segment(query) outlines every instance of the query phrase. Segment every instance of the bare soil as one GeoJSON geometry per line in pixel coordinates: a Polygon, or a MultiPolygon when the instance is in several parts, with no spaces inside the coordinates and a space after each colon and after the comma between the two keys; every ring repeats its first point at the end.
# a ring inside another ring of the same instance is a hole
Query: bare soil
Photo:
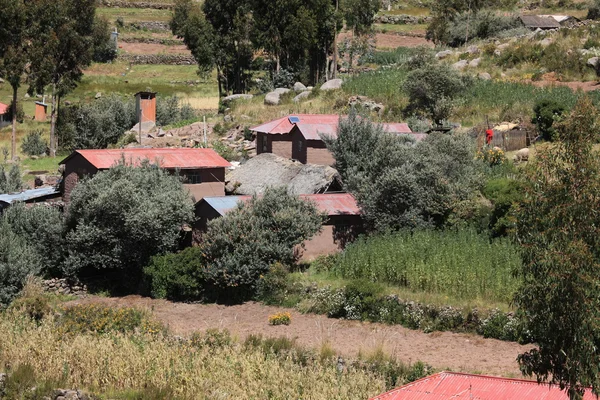
{"type": "Polygon", "coordinates": [[[119,42],[119,48],[129,53],[136,54],[145,54],[143,55],[152,54],[190,54],[190,52],[185,45],[167,45],[152,43],[133,43],[119,42]]]}
{"type": "Polygon", "coordinates": [[[532,346],[522,346],[516,343],[487,339],[476,335],[445,332],[436,332],[428,334],[398,326],[332,319],[320,315],[302,314],[294,310],[267,306],[253,302],[233,306],[175,303],[162,300],[155,300],[138,296],[128,296],[120,298],[90,297],[78,300],[73,303],[101,303],[113,306],[137,307],[150,310],[154,317],[166,325],[173,334],[184,336],[211,328],[227,329],[242,340],[250,334],[259,334],[270,337],[286,337],[295,338],[298,344],[318,349],[326,342],[343,357],[356,357],[360,351],[367,353],[381,347],[386,353],[394,355],[405,362],[423,361],[439,370],[445,369],[455,371],[514,377],[520,376],[516,359],[518,354],[529,349],[532,346]],[[268,316],[283,311],[291,312],[293,322],[288,326],[269,326],[268,316]]]}
{"type": "Polygon", "coordinates": [[[575,91],[580,89],[585,92],[588,92],[600,89],[600,83],[597,81],[575,82],[563,82],[551,80],[542,80],[540,81],[534,81],[528,82],[535,86],[540,87],[565,86],[570,88],[575,91]]]}

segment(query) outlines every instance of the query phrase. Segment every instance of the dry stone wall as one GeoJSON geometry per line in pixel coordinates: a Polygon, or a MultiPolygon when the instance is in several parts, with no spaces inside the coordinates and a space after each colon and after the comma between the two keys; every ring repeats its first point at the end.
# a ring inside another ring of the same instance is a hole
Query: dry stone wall
{"type": "Polygon", "coordinates": [[[84,284],[77,282],[73,282],[66,279],[60,279],[56,278],[52,279],[43,281],[43,286],[45,291],[52,293],[67,295],[73,295],[82,297],[87,295],[87,288],[84,284]]]}
{"type": "Polygon", "coordinates": [[[142,65],[193,65],[197,63],[192,55],[164,54],[149,54],[145,55],[135,54],[120,54],[119,59],[133,64],[142,65]]]}
{"type": "Polygon", "coordinates": [[[159,9],[174,9],[174,3],[167,3],[139,2],[135,1],[135,2],[124,0],[98,0],[98,5],[106,7],[131,8],[159,9]]]}

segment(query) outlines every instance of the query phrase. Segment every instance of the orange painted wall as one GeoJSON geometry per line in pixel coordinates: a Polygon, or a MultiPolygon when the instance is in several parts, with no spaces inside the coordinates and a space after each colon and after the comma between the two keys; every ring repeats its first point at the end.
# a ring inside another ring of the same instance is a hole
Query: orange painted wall
{"type": "Polygon", "coordinates": [[[44,122],[46,121],[46,110],[47,106],[44,106],[36,103],[35,114],[35,121],[44,122]]]}
{"type": "Polygon", "coordinates": [[[142,99],[140,100],[142,112],[142,122],[146,122],[150,121],[152,122],[156,122],[156,97],[149,99],[142,99]]]}

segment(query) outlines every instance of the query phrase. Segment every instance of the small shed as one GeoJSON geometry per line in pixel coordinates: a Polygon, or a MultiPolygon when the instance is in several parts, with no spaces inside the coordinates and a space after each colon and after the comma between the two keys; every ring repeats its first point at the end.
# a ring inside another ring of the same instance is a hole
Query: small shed
{"type": "Polygon", "coordinates": [[[60,192],[58,188],[54,187],[43,187],[35,189],[22,191],[18,193],[4,194],[0,194],[0,213],[6,208],[16,202],[23,202],[27,204],[45,202],[48,200],[60,198],[60,192]]]}
{"type": "Polygon", "coordinates": [[[575,26],[581,20],[573,16],[567,15],[558,15],[552,14],[554,15],[539,15],[539,17],[550,18],[554,19],[556,21],[562,26],[567,27],[571,27],[575,26]]]}
{"type": "Polygon", "coordinates": [[[520,19],[523,25],[527,28],[533,30],[541,29],[542,30],[546,30],[557,29],[561,28],[561,24],[557,20],[553,18],[548,16],[534,15],[521,15],[520,19]]]}
{"type": "Polygon", "coordinates": [[[136,114],[138,117],[138,122],[144,123],[145,122],[149,122],[156,123],[156,92],[148,92],[142,91],[135,94],[136,102],[136,114]]]}
{"type": "Polygon", "coordinates": [[[9,105],[4,104],[0,102],[0,128],[1,128],[10,124],[11,122],[9,118],[9,105]]]}
{"type": "MultiPolygon", "coordinates": [[[[323,225],[322,231],[314,237],[304,243],[304,249],[300,255],[303,260],[308,261],[322,255],[328,255],[342,250],[346,245],[354,240],[363,230],[363,223],[360,209],[352,195],[348,193],[327,193],[323,194],[299,195],[301,199],[313,202],[319,211],[325,214],[327,218],[323,225]]],[[[195,214],[197,219],[193,228],[194,242],[199,243],[209,221],[224,216],[233,209],[237,207],[238,203],[248,201],[252,196],[222,196],[220,197],[206,197],[196,204],[195,214]]]]}
{"type": "Polygon", "coordinates": [[[47,110],[48,105],[44,102],[35,102],[35,121],[42,122],[46,122],[47,110]]]}

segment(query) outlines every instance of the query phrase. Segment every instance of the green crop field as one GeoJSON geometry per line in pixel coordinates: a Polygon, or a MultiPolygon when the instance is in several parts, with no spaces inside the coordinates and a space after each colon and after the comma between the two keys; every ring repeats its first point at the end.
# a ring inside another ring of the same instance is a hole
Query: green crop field
{"type": "Polygon", "coordinates": [[[124,23],[139,22],[147,22],[151,21],[162,22],[169,22],[171,18],[172,10],[147,9],[139,8],[97,8],[97,15],[106,18],[111,22],[115,22],[118,18],[122,18],[124,23]]]}

